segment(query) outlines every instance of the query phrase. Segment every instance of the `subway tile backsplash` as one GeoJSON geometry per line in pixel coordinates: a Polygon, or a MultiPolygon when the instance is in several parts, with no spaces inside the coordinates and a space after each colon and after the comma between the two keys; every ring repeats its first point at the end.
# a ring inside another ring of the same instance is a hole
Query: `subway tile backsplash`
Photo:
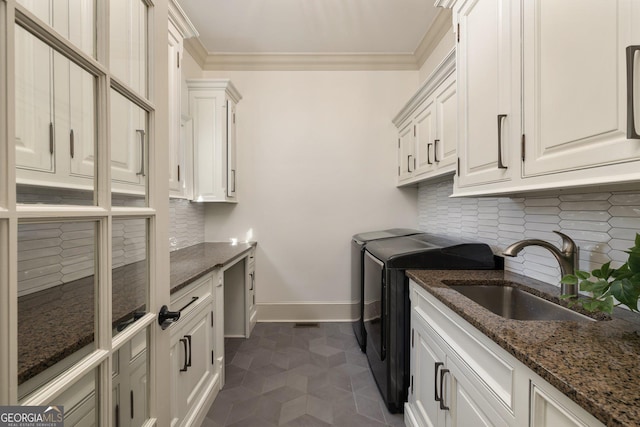
{"type": "MultiPolygon", "coordinates": [[[[497,255],[511,243],[527,238],[538,238],[560,245],[562,240],[552,231],[557,230],[570,236],[579,246],[579,268],[589,271],[612,259],[612,266],[620,266],[628,257],[624,251],[633,246],[636,232],[640,232],[640,192],[598,192],[582,194],[564,194],[557,196],[546,196],[471,198],[452,198],[453,179],[439,182],[420,184],[418,194],[419,228],[427,232],[452,235],[489,244],[497,255]]],[[[557,262],[549,252],[540,247],[527,247],[515,258],[505,257],[505,268],[512,271],[558,286],[560,278],[560,270],[557,262]]]]}
{"type": "MultiPolygon", "coordinates": [[[[21,296],[75,280],[94,274],[94,255],[95,239],[92,231],[95,223],[91,222],[73,222],[65,223],[55,222],[53,223],[21,224],[19,230],[18,275],[18,295],[21,296]]],[[[181,199],[170,199],[169,222],[170,250],[173,251],[204,242],[204,204],[194,203],[181,199]]],[[[144,259],[146,252],[146,234],[144,221],[133,219],[123,219],[113,221],[112,260],[113,268],[144,259]]],[[[50,202],[40,199],[33,197],[42,202],[50,202]]]]}

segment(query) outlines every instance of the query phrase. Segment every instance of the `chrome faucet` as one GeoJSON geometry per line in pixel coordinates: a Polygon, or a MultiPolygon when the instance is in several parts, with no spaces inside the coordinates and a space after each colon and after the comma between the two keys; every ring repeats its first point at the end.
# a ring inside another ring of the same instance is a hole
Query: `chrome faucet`
{"type": "MultiPolygon", "coordinates": [[[[562,277],[568,274],[574,274],[577,266],[577,260],[578,248],[574,241],[568,236],[558,231],[553,232],[562,237],[562,249],[560,250],[555,246],[545,241],[537,239],[527,239],[514,243],[505,249],[502,255],[514,257],[524,248],[528,246],[540,246],[550,251],[559,263],[562,277]]],[[[571,295],[575,297],[578,295],[578,285],[561,283],[561,295],[571,295]]]]}

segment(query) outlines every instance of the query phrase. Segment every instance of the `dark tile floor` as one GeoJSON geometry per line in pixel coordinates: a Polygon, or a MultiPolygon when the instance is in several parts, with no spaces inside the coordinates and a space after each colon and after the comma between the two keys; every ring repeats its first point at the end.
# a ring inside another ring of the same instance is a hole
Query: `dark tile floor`
{"type": "Polygon", "coordinates": [[[366,357],[358,347],[350,323],[321,323],[316,327],[294,327],[294,323],[258,323],[255,328],[250,339],[225,339],[226,367],[226,384],[217,397],[202,425],[206,427],[232,426],[237,427],[263,427],[280,426],[293,427],[340,426],[349,427],[404,426],[403,414],[390,414],[383,403],[367,363],[366,357]]]}

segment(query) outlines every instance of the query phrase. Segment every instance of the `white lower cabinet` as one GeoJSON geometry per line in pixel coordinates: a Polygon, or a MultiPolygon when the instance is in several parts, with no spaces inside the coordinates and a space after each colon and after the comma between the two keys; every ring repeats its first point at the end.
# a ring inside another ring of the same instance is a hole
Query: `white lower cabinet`
{"type": "Polygon", "coordinates": [[[202,422],[208,409],[222,386],[221,381],[222,366],[217,362],[223,351],[224,342],[217,339],[216,324],[222,322],[216,302],[217,296],[213,292],[214,272],[205,276],[172,297],[171,311],[181,311],[181,317],[171,328],[171,348],[170,352],[171,368],[171,426],[197,426],[202,422]]]}
{"type": "Polygon", "coordinates": [[[247,321],[246,330],[248,331],[247,336],[248,337],[255,326],[257,321],[256,290],[256,280],[255,257],[255,248],[251,250],[246,262],[247,267],[245,283],[246,293],[245,301],[246,311],[246,323],[247,321]]]}
{"type": "Polygon", "coordinates": [[[470,426],[557,427],[600,427],[604,425],[585,410],[556,389],[418,285],[410,281],[411,315],[410,389],[405,407],[405,424],[414,427],[470,426]]]}
{"type": "Polygon", "coordinates": [[[487,402],[491,397],[475,379],[473,374],[438,335],[417,311],[412,310],[412,339],[411,362],[412,385],[406,410],[408,424],[414,426],[427,426],[431,427],[442,426],[507,426],[511,424],[494,409],[494,405],[500,405],[499,401],[487,402]]]}

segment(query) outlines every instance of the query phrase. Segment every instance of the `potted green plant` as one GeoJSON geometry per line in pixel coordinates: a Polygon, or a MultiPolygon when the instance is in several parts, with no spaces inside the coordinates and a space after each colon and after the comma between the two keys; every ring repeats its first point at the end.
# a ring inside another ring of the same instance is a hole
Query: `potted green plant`
{"type": "MultiPolygon", "coordinates": [[[[573,304],[578,304],[590,312],[599,311],[611,313],[614,306],[625,305],[632,311],[638,312],[638,300],[640,296],[640,234],[636,233],[635,246],[624,252],[629,254],[627,262],[618,268],[610,268],[610,261],[590,273],[582,270],[576,270],[575,274],[570,274],[563,277],[561,282],[568,284],[578,284],[581,291],[590,292],[591,296],[568,300],[573,304]]],[[[562,295],[561,298],[569,299],[571,295],[562,295]]]]}

